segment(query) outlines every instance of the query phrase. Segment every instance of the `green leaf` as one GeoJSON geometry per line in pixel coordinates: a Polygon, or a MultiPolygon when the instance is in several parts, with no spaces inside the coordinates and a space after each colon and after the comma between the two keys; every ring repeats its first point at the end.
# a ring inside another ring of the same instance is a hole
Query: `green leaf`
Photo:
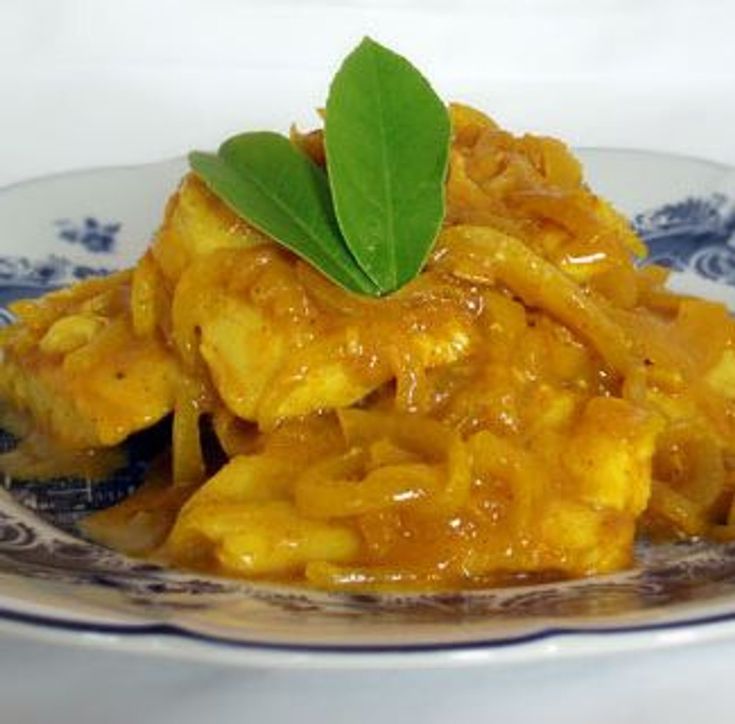
{"type": "Polygon", "coordinates": [[[193,152],[189,155],[191,167],[207,186],[237,214],[257,228],[314,265],[335,282],[349,290],[377,296],[379,290],[358,266],[344,242],[336,219],[325,172],[281,135],[269,131],[242,134],[229,139],[219,149],[217,154],[193,152]]]}
{"type": "Polygon", "coordinates": [[[450,123],[447,109],[426,80],[407,60],[366,37],[346,59],[332,82],[326,109],[325,138],[329,179],[338,220],[348,246],[364,271],[385,292],[397,289],[419,273],[439,232],[444,215],[444,188],[450,140],[450,123]]]}

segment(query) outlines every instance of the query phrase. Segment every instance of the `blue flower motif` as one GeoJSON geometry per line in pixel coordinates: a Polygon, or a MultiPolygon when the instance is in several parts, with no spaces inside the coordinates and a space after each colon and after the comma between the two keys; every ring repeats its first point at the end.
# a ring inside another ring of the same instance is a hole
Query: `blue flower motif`
{"type": "Polygon", "coordinates": [[[59,239],[71,243],[77,243],[81,245],[88,251],[94,253],[108,253],[113,252],[117,233],[121,230],[121,224],[117,222],[102,223],[96,217],[88,216],[80,223],[76,223],[69,219],[60,219],[55,222],[59,239]]]}
{"type": "Polygon", "coordinates": [[[711,280],[735,285],[735,204],[733,199],[721,194],[714,194],[709,197],[689,198],[638,214],[633,219],[633,227],[647,243],[649,255],[644,262],[659,264],[680,271],[690,271],[711,280]]]}
{"type": "Polygon", "coordinates": [[[65,257],[57,255],[51,255],[40,259],[31,259],[27,257],[0,257],[0,327],[13,322],[13,316],[5,306],[16,300],[31,298],[73,282],[95,276],[103,276],[111,273],[114,269],[77,264],[65,257]]]}

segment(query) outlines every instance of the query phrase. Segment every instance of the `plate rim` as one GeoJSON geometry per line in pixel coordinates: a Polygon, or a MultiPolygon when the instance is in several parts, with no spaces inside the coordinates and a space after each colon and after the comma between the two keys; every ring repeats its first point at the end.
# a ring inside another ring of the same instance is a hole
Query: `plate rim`
{"type": "MultiPolygon", "coordinates": [[[[39,183],[101,172],[132,171],[187,162],[187,155],[173,155],[153,160],[139,162],[100,164],[73,168],[23,177],[0,186],[0,195],[39,183]]],[[[678,151],[670,151],[632,146],[580,145],[570,145],[569,148],[575,153],[618,153],[631,156],[641,156],[695,163],[704,166],[708,166],[729,172],[735,172],[735,164],[678,151]]]]}

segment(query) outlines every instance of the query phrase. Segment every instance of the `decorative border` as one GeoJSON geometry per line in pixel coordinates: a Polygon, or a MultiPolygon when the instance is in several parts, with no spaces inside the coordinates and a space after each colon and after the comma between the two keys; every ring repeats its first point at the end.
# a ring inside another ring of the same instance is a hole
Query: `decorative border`
{"type": "Polygon", "coordinates": [[[646,242],[649,249],[649,255],[644,262],[663,265],[678,271],[689,271],[710,280],[735,286],[735,201],[722,194],[714,194],[708,197],[690,197],[681,201],[637,214],[633,219],[633,227],[646,242]]]}
{"type": "Polygon", "coordinates": [[[450,643],[354,645],[299,644],[235,639],[196,632],[174,624],[154,623],[127,626],[123,625],[84,622],[35,614],[27,614],[0,608],[0,619],[20,624],[49,628],[70,633],[90,633],[147,638],[153,636],[188,640],[196,643],[243,650],[301,653],[308,654],[360,654],[365,655],[445,653],[488,649],[500,649],[527,645],[561,637],[594,636],[602,637],[677,630],[692,627],[715,625],[735,621],[735,612],[680,620],[636,625],[586,628],[571,626],[560,626],[548,627],[525,634],[450,643]]]}
{"type": "Polygon", "coordinates": [[[6,256],[0,257],[0,287],[13,289],[22,288],[29,297],[33,292],[37,295],[52,288],[70,284],[94,276],[103,276],[112,272],[113,268],[97,267],[75,263],[66,257],[55,254],[50,254],[45,258],[37,259],[21,256],[6,256]]]}
{"type": "MultiPolygon", "coordinates": [[[[397,625],[407,622],[446,624],[484,620],[532,620],[541,615],[574,621],[586,615],[626,614],[632,602],[635,613],[689,600],[693,591],[709,590],[714,598],[730,597],[735,590],[735,545],[719,547],[701,544],[675,545],[683,550],[683,558],[654,546],[642,554],[649,559],[640,569],[622,574],[533,587],[458,594],[401,595],[329,594],[292,589],[260,586],[219,579],[200,579],[146,563],[134,561],[88,542],[55,536],[4,513],[0,517],[0,572],[43,580],[104,588],[117,594],[129,613],[140,607],[169,616],[179,611],[202,611],[224,605],[220,613],[227,615],[227,602],[245,597],[263,610],[287,616],[313,614],[366,623],[377,620],[397,625]]],[[[231,636],[194,631],[176,624],[150,620],[139,624],[115,625],[116,629],[181,633],[189,638],[254,647],[327,651],[441,650],[480,643],[442,642],[386,644],[349,644],[337,645],[261,642],[231,636]]],[[[551,635],[547,630],[592,633],[611,630],[637,631],[661,625],[687,625],[691,619],[680,622],[642,622],[638,624],[562,624],[516,635],[483,639],[498,647],[506,639],[526,641],[551,635]]],[[[97,622],[82,624],[96,630],[97,622]]],[[[55,622],[56,617],[42,617],[55,622]]],[[[18,612],[18,616],[35,616],[18,612]]]]}

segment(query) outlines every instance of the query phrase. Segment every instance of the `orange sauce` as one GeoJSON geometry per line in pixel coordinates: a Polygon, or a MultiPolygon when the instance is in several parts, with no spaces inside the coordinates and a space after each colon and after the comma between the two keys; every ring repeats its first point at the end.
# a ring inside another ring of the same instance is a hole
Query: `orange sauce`
{"type": "MultiPolygon", "coordinates": [[[[664,269],[635,266],[645,248],[622,217],[584,185],[581,166],[563,144],[550,138],[510,135],[477,111],[456,105],[445,226],[424,272],[404,288],[384,299],[362,298],[344,291],[237,219],[190,176],[171,200],[155,242],[133,272],[15,307],[21,323],[4,334],[0,387],[16,406],[31,412],[36,426],[70,448],[107,447],[173,413],[172,463],[120,507],[91,517],[84,530],[107,544],[179,566],[239,577],[285,581],[327,588],[440,590],[499,585],[519,577],[574,577],[614,571],[631,565],[636,535],[732,537],[735,532],[735,349],[735,326],[723,306],[669,293],[664,269]],[[207,465],[206,445],[217,447],[222,466],[207,465]],[[206,420],[212,435],[201,435],[206,420]]],[[[320,133],[294,139],[318,162],[323,162],[320,133]]]]}

